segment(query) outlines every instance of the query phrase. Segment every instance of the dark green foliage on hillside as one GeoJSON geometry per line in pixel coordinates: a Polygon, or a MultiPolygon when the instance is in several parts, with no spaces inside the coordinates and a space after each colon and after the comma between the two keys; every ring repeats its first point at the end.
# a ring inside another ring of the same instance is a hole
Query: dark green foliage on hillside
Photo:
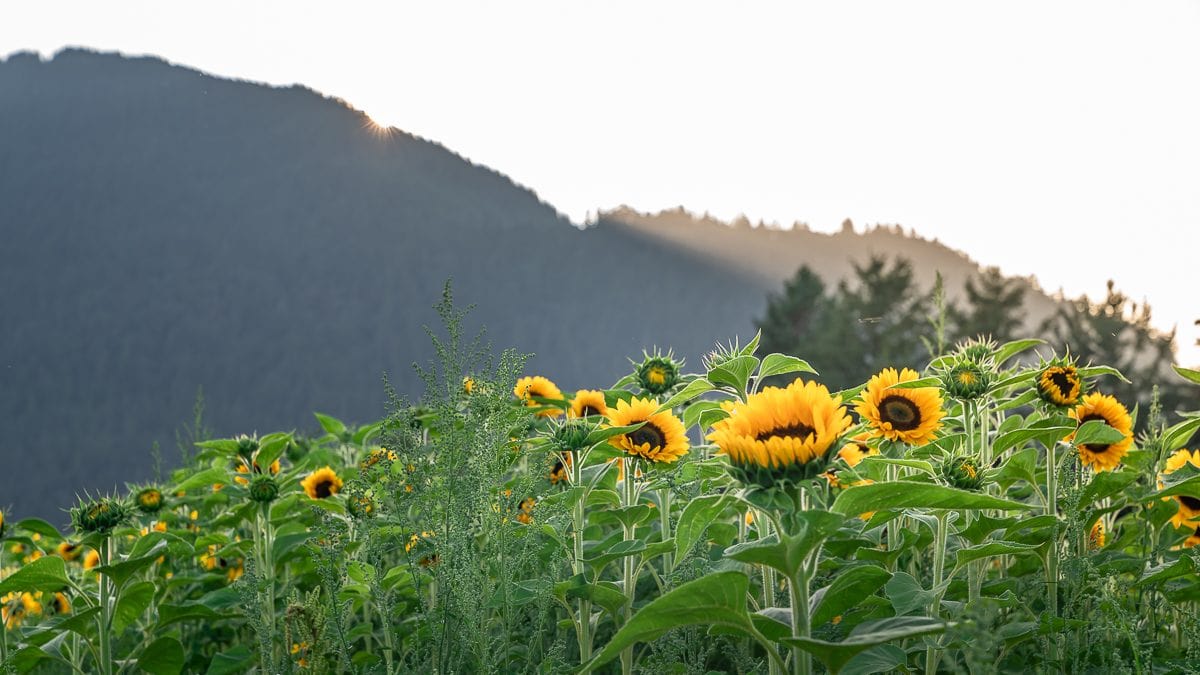
{"type": "Polygon", "coordinates": [[[1022,312],[1026,287],[1022,280],[1004,277],[996,267],[985,268],[977,277],[968,278],[964,285],[965,307],[954,304],[948,306],[947,313],[955,338],[960,340],[982,336],[988,336],[1001,343],[1023,337],[1024,316],[1022,312]]]}

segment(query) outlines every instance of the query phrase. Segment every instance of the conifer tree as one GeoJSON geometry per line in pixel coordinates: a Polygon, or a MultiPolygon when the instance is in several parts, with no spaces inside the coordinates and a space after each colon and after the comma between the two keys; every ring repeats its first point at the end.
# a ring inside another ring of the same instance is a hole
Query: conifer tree
{"type": "Polygon", "coordinates": [[[1022,337],[1022,312],[1026,288],[1020,279],[1004,277],[996,267],[987,267],[979,275],[968,278],[964,286],[965,306],[960,308],[957,304],[949,305],[947,312],[955,340],[984,336],[989,336],[1002,343],[1022,337]]]}

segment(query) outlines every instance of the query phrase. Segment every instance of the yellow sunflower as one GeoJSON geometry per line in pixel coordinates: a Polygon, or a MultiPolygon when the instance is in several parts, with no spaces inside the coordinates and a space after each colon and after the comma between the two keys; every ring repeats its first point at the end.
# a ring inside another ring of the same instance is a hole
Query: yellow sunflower
{"type": "MultiPolygon", "coordinates": [[[[1200,498],[1189,495],[1177,495],[1173,498],[1178,502],[1178,510],[1170,520],[1173,526],[1180,528],[1195,528],[1200,527],[1200,498]]],[[[1200,470],[1200,451],[1190,451],[1186,449],[1180,449],[1169,456],[1165,464],[1164,475],[1172,473],[1189,464],[1200,470]]],[[[1163,487],[1161,479],[1158,486],[1163,487]]]]}
{"type": "Polygon", "coordinates": [[[64,540],[56,546],[55,553],[66,561],[71,562],[79,558],[82,552],[81,547],[77,544],[73,544],[64,540]]]}
{"type": "Polygon", "coordinates": [[[527,525],[533,523],[532,514],[537,501],[532,497],[528,497],[519,504],[519,512],[517,515],[518,522],[527,525]]]}
{"type": "MultiPolygon", "coordinates": [[[[1084,395],[1079,405],[1070,411],[1069,415],[1081,425],[1091,420],[1101,420],[1124,435],[1124,439],[1112,444],[1085,444],[1077,447],[1084,466],[1091,466],[1096,472],[1111,471],[1117,467],[1132,445],[1132,420],[1125,407],[1112,396],[1096,393],[1084,395]]],[[[1064,440],[1070,442],[1075,438],[1073,433],[1064,440]]]]}
{"type": "Polygon", "coordinates": [[[1065,407],[1077,405],[1082,389],[1082,381],[1075,366],[1071,365],[1052,365],[1044,369],[1039,373],[1037,381],[1037,390],[1039,395],[1043,400],[1058,406],[1065,407]]]}
{"type": "Polygon", "coordinates": [[[1092,526],[1089,533],[1089,542],[1090,548],[1097,549],[1104,548],[1106,541],[1106,534],[1103,522],[1103,519],[1098,519],[1092,526]]]}
{"type": "Polygon", "coordinates": [[[556,459],[555,463],[549,474],[549,478],[552,485],[556,485],[561,482],[566,482],[569,478],[569,472],[571,468],[571,454],[565,454],[556,459]]]}
{"type": "Polygon", "coordinates": [[[42,614],[42,606],[31,593],[25,592],[20,594],[10,593],[0,599],[0,619],[8,630],[13,630],[21,625],[26,618],[33,616],[38,616],[42,614]]]}
{"type": "Polygon", "coordinates": [[[838,457],[842,459],[849,467],[855,468],[865,457],[879,455],[879,450],[868,446],[866,442],[870,437],[869,433],[864,432],[856,435],[850,439],[838,452],[838,457]]]}
{"type": "Polygon", "coordinates": [[[571,401],[568,413],[569,417],[576,418],[592,416],[603,416],[607,414],[608,410],[603,392],[598,390],[578,390],[571,401]]]}
{"type": "Polygon", "coordinates": [[[905,368],[898,373],[894,368],[886,368],[869,380],[854,410],[874,429],[874,435],[913,445],[923,445],[933,440],[935,434],[940,428],[943,415],[941,392],[935,387],[911,388],[890,388],[897,384],[919,379],[918,372],[905,368]]]}
{"type": "Polygon", "coordinates": [[[1200,525],[1198,525],[1193,533],[1181,544],[1181,548],[1190,548],[1200,546],[1200,525]]]}
{"type": "Polygon", "coordinates": [[[82,564],[84,570],[91,570],[100,565],[100,556],[97,550],[93,549],[90,549],[84,554],[82,564]]]}
{"type": "Polygon", "coordinates": [[[343,485],[343,482],[334,470],[328,465],[309,474],[300,484],[311,499],[323,499],[339,492],[343,485]]]}
{"type": "Polygon", "coordinates": [[[55,592],[51,605],[53,613],[59,615],[65,615],[71,613],[71,603],[65,594],[61,592],[55,592]]]}
{"type": "Polygon", "coordinates": [[[475,386],[475,380],[469,376],[464,376],[462,383],[462,388],[464,393],[468,395],[472,394],[474,390],[475,386]]]}
{"type": "Polygon", "coordinates": [[[785,388],[767,387],[734,406],[730,416],[716,423],[707,438],[717,445],[721,453],[727,455],[740,479],[768,487],[781,479],[797,480],[814,475],[824,469],[824,461],[809,469],[808,464],[814,460],[823,460],[830,447],[852,423],[840,397],[832,397],[825,386],[797,379],[785,388]]]}
{"type": "Polygon", "coordinates": [[[680,420],[668,411],[656,413],[659,403],[650,398],[634,398],[630,401],[619,401],[616,406],[608,410],[608,417],[612,426],[627,426],[645,422],[640,428],[630,433],[616,436],[609,441],[612,445],[630,454],[658,463],[668,463],[676,461],[688,452],[689,446],[685,428],[680,420]]]}
{"type": "MultiPolygon", "coordinates": [[[[541,376],[525,377],[518,380],[514,388],[514,395],[523,401],[527,407],[541,407],[546,404],[536,401],[534,397],[549,400],[560,400],[564,398],[560,389],[550,380],[541,376]]],[[[547,417],[555,417],[561,415],[562,411],[556,408],[548,408],[537,413],[538,416],[547,417]]]]}
{"type": "MultiPolygon", "coordinates": [[[[250,474],[251,470],[246,464],[244,460],[240,460],[236,470],[238,474],[250,474]]],[[[277,475],[281,469],[281,463],[278,458],[269,466],[269,471],[271,475],[277,475]]],[[[256,460],[252,463],[253,469],[253,474],[260,475],[264,472],[256,460]]],[[[249,485],[249,478],[235,476],[234,480],[241,485],[249,485]]]]}

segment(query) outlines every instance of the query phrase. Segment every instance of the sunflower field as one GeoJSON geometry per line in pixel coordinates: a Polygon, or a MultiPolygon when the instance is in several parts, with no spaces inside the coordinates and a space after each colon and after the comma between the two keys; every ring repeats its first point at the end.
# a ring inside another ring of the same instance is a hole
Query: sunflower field
{"type": "MultiPolygon", "coordinates": [[[[856,388],[830,392],[803,355],[758,354],[758,339],[717,347],[693,373],[669,352],[651,351],[612,385],[564,392],[547,377],[525,375],[526,357],[510,350],[494,357],[479,337],[469,337],[447,296],[440,307],[446,326],[432,335],[439,359],[419,368],[427,393],[415,402],[389,391],[389,415],[359,427],[319,414],[320,436],[286,431],[200,441],[191,462],[160,482],[78,500],[63,530],[44,520],[0,513],[0,659],[4,673],[787,673],[1198,672],[1200,657],[1200,412],[1129,408],[1104,390],[1124,377],[1113,368],[1048,353],[1041,341],[968,341],[934,356],[923,372],[885,368],[856,388]]],[[[1178,375],[1200,385],[1200,372],[1178,368],[1178,375]]]]}

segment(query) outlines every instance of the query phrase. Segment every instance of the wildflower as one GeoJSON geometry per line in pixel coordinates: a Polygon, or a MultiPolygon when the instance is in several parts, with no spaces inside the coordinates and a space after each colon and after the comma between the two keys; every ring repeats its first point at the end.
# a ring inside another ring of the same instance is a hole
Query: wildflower
{"type": "Polygon", "coordinates": [[[654,399],[635,398],[630,401],[619,401],[615,407],[609,410],[609,420],[613,426],[626,426],[644,423],[641,427],[629,433],[617,435],[609,440],[610,444],[632,455],[658,463],[670,463],[676,461],[688,452],[688,441],[685,428],[680,420],[668,411],[656,412],[659,405],[654,399]]]}
{"type": "Polygon", "coordinates": [[[310,473],[300,484],[311,499],[323,499],[339,492],[344,482],[329,465],[310,473]]]}
{"type": "Polygon", "coordinates": [[[527,497],[519,504],[519,512],[516,519],[521,523],[527,525],[533,523],[532,514],[533,510],[536,504],[536,500],[532,497],[527,497]]]}
{"type": "MultiPolygon", "coordinates": [[[[1117,467],[1132,445],[1132,420],[1124,406],[1112,396],[1095,393],[1084,395],[1080,404],[1068,414],[1081,426],[1088,421],[1100,420],[1123,434],[1124,438],[1116,443],[1106,444],[1085,444],[1077,446],[1083,465],[1092,467],[1096,472],[1111,471],[1117,467]]],[[[1073,433],[1064,440],[1070,441],[1075,438],[1073,433]]]]}
{"type": "Polygon", "coordinates": [[[874,430],[875,435],[914,445],[922,445],[931,441],[940,428],[943,415],[941,394],[936,387],[910,388],[890,388],[897,384],[920,379],[916,372],[906,368],[898,373],[894,368],[887,368],[870,379],[855,410],[874,430]]]}
{"type": "Polygon", "coordinates": [[[359,465],[361,469],[369,469],[384,461],[391,463],[398,460],[398,455],[393,451],[380,447],[372,450],[367,457],[359,465]]]}
{"type": "MultiPolygon", "coordinates": [[[[563,400],[563,394],[553,382],[542,376],[522,377],[514,386],[514,395],[522,401],[528,407],[542,407],[547,404],[534,399],[542,399],[558,401],[563,400]]],[[[543,417],[555,417],[561,415],[562,411],[556,407],[549,407],[538,412],[537,415],[543,417]]]]}
{"type": "Polygon", "coordinates": [[[608,411],[604,393],[598,390],[578,390],[571,401],[568,413],[569,417],[576,418],[595,416],[605,416],[608,411]]]}
{"type": "Polygon", "coordinates": [[[827,451],[852,423],[839,397],[832,396],[824,385],[797,379],[785,388],[767,387],[733,407],[731,416],[716,423],[708,436],[729,459],[739,480],[770,487],[781,481],[796,481],[814,476],[824,471],[827,451]]]}
{"type": "Polygon", "coordinates": [[[469,376],[463,377],[462,386],[463,392],[467,395],[471,395],[475,388],[475,382],[473,378],[469,376]]]}
{"type": "Polygon", "coordinates": [[[1039,396],[1043,401],[1059,407],[1068,407],[1077,405],[1083,389],[1083,382],[1079,375],[1077,368],[1069,362],[1047,364],[1040,372],[1037,377],[1037,391],[1039,396]]]}
{"type": "Polygon", "coordinates": [[[653,356],[647,356],[637,368],[636,377],[639,384],[644,391],[656,396],[664,393],[674,387],[679,380],[680,365],[673,359],[671,353],[664,356],[657,354],[653,356]]]}

